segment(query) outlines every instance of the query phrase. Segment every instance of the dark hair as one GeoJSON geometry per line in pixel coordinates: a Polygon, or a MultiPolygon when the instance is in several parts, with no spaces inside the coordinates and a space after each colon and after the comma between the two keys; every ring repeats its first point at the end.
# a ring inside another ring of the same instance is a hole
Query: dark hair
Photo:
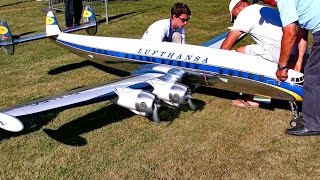
{"type": "Polygon", "coordinates": [[[174,16],[178,17],[182,14],[187,14],[189,16],[191,15],[191,11],[187,5],[183,3],[179,3],[179,2],[175,4],[174,4],[172,8],[171,9],[171,16],[176,15],[174,16]]]}

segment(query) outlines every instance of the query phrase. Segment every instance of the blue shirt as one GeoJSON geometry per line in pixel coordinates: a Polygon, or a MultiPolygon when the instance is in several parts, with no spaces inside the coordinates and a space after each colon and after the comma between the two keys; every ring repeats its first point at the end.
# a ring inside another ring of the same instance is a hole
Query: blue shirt
{"type": "Polygon", "coordinates": [[[299,27],[312,31],[312,33],[314,33],[320,30],[320,0],[276,0],[278,9],[280,13],[280,17],[282,22],[282,26],[284,27],[294,22],[296,22],[299,27]]]}

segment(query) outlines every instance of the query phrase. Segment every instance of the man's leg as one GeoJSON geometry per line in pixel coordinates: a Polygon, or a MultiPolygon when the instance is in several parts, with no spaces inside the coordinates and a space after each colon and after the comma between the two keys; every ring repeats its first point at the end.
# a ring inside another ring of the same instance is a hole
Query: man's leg
{"type": "Polygon", "coordinates": [[[181,45],[182,41],[182,35],[178,32],[174,32],[172,36],[172,42],[175,43],[180,43],[181,45]]]}
{"type": "Polygon", "coordinates": [[[303,100],[302,105],[302,118],[304,122],[303,123],[307,129],[314,131],[320,131],[320,109],[319,111],[320,103],[320,32],[316,33],[315,33],[313,41],[313,46],[311,51],[310,58],[307,63],[304,72],[305,72],[303,88],[304,92],[303,100]]]}
{"type": "MultiPolygon", "coordinates": [[[[244,53],[250,55],[256,56],[264,59],[269,61],[278,63],[278,62],[280,55],[280,47],[276,45],[266,45],[253,44],[245,46],[244,53]]],[[[240,49],[236,51],[240,51],[240,49]]]]}
{"type": "Polygon", "coordinates": [[[320,113],[319,109],[320,103],[320,32],[314,34],[313,42],[313,46],[311,51],[310,58],[307,63],[304,72],[304,81],[303,88],[304,92],[302,104],[302,117],[301,124],[295,127],[286,130],[286,133],[290,135],[304,136],[313,135],[320,135],[320,113]]]}
{"type": "Polygon", "coordinates": [[[81,24],[80,22],[82,14],[83,7],[82,0],[73,0],[73,4],[74,16],[74,25],[76,26],[81,24]]]}
{"type": "Polygon", "coordinates": [[[73,0],[66,0],[64,1],[65,5],[65,19],[66,27],[72,27],[73,25],[73,0]]]}

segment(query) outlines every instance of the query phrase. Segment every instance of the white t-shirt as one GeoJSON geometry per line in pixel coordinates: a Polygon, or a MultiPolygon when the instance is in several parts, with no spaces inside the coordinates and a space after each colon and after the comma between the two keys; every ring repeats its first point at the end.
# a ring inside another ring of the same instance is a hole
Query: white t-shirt
{"type": "Polygon", "coordinates": [[[185,44],[185,30],[182,28],[173,29],[171,25],[171,19],[161,19],[163,20],[159,20],[150,25],[148,29],[146,30],[141,39],[146,40],[161,42],[165,41],[167,42],[171,42],[172,40],[172,35],[174,32],[178,32],[181,34],[182,38],[182,44],[185,44]]]}
{"type": "Polygon", "coordinates": [[[282,26],[280,18],[279,12],[269,7],[256,4],[247,7],[240,12],[237,17],[232,27],[228,29],[241,31],[247,33],[255,40],[257,44],[264,45],[278,45],[280,48],[282,35],[283,34],[282,30],[282,26]]]}

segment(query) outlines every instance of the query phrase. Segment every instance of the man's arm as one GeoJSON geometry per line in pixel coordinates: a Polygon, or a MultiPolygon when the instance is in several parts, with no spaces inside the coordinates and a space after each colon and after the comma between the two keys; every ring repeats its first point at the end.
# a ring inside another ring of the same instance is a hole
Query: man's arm
{"type": "Polygon", "coordinates": [[[283,66],[287,66],[288,62],[289,59],[297,36],[297,31],[296,29],[297,27],[295,23],[292,23],[284,27],[283,28],[283,34],[281,42],[281,51],[279,61],[279,65],[283,66]]]}
{"type": "Polygon", "coordinates": [[[166,31],[166,27],[162,25],[159,21],[156,21],[156,22],[150,25],[143,35],[141,39],[145,40],[161,42],[164,40],[165,35],[166,31]]]}
{"type": "Polygon", "coordinates": [[[284,27],[283,28],[283,34],[281,42],[281,49],[279,61],[278,66],[278,68],[276,72],[276,76],[280,84],[280,81],[285,81],[288,77],[287,73],[288,69],[284,67],[287,67],[290,56],[293,49],[297,34],[297,30],[296,29],[297,27],[294,21],[293,23],[289,24],[284,27]]]}
{"type": "Polygon", "coordinates": [[[223,42],[220,48],[220,49],[231,50],[231,49],[234,45],[238,39],[243,33],[244,32],[239,31],[230,31],[226,38],[223,42]]]}
{"type": "Polygon", "coordinates": [[[296,56],[297,56],[297,60],[295,65],[294,68],[295,71],[299,71],[300,73],[302,66],[303,62],[305,53],[307,47],[308,31],[309,30],[304,29],[299,27],[297,39],[296,41],[298,45],[298,50],[296,56]]]}

